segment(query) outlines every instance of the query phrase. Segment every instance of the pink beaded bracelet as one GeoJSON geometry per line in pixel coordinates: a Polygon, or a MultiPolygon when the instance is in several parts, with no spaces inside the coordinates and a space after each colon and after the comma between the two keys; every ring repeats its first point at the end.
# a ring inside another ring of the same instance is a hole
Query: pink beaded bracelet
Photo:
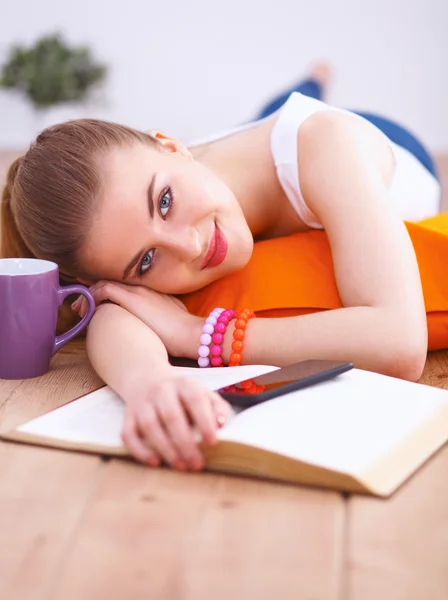
{"type": "Polygon", "coordinates": [[[213,344],[210,349],[210,352],[212,356],[211,361],[212,367],[220,367],[223,365],[222,354],[222,344],[224,340],[224,336],[229,322],[238,316],[235,311],[231,309],[227,309],[220,314],[214,327],[214,332],[212,335],[212,342],[213,344]]]}
{"type": "Polygon", "coordinates": [[[210,353],[210,344],[212,343],[212,339],[218,319],[225,310],[222,308],[215,308],[206,320],[202,329],[202,333],[200,337],[200,346],[198,350],[198,365],[203,368],[210,366],[210,361],[209,357],[210,353]]]}

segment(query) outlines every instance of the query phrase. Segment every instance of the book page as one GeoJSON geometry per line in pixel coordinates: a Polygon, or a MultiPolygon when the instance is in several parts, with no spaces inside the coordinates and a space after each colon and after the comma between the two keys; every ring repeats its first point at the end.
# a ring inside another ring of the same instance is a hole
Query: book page
{"type": "Polygon", "coordinates": [[[232,418],[219,433],[219,439],[234,441],[269,450],[286,456],[333,470],[354,475],[360,474],[370,465],[384,456],[438,410],[448,402],[448,391],[354,369],[330,381],[282,396],[244,411],[232,418]]]}
{"type": "MultiPolygon", "coordinates": [[[[124,403],[110,388],[106,386],[18,427],[17,431],[30,434],[82,444],[123,448],[121,433],[124,411],[124,403]]],[[[249,365],[245,366],[216,369],[204,369],[185,367],[173,367],[178,376],[189,376],[201,381],[203,385],[211,389],[218,389],[245,379],[266,373],[276,369],[271,366],[249,365]]]]}

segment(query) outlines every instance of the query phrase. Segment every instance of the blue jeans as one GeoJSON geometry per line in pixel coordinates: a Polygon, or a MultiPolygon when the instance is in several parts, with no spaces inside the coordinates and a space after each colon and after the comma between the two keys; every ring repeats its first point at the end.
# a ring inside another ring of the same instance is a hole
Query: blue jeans
{"type": "MultiPolygon", "coordinates": [[[[434,177],[438,179],[437,171],[433,159],[427,150],[417,138],[402,126],[384,117],[369,113],[356,111],[350,111],[361,116],[372,123],[386,135],[390,140],[406,149],[413,154],[434,177]]],[[[292,92],[298,92],[316,99],[321,100],[322,96],[322,88],[320,84],[312,79],[308,79],[300,82],[290,89],[274,98],[267,105],[266,104],[254,120],[258,120],[268,116],[280,108],[286,101],[292,92]]]]}

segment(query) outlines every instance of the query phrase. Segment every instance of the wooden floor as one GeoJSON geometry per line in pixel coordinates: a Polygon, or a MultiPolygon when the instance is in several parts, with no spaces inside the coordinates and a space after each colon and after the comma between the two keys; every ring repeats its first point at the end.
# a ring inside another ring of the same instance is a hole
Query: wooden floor
{"type": "MultiPolygon", "coordinates": [[[[152,470],[131,462],[10,443],[0,442],[0,598],[7,600],[210,600],[417,600],[447,600],[448,594],[448,445],[440,451],[388,501],[215,474],[179,474],[166,469],[152,470]]],[[[101,385],[81,350],[56,354],[50,373],[40,379],[17,382],[0,381],[0,430],[5,431],[101,385]]],[[[423,381],[448,389],[448,351],[430,354],[423,381]]]]}
{"type": "MultiPolygon", "coordinates": [[[[165,469],[151,470],[131,462],[10,443],[0,442],[0,599],[11,600],[446,600],[448,596],[448,445],[437,454],[388,501],[215,474],[179,474],[165,469]]],[[[87,362],[83,348],[76,344],[54,356],[51,371],[41,379],[22,381],[0,381],[0,431],[5,431],[101,385],[87,362]]],[[[448,389],[448,351],[429,354],[423,382],[448,389]]],[[[444,176],[448,177],[448,157],[443,162],[444,176]]]]}

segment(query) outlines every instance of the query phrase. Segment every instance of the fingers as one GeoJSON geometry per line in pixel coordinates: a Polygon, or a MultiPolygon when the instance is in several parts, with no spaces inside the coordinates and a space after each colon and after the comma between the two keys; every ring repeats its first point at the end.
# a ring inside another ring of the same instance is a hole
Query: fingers
{"type": "Polygon", "coordinates": [[[79,310],[82,305],[83,296],[78,296],[78,297],[71,305],[72,310],[76,312],[79,312],[79,310]]]}
{"type": "Polygon", "coordinates": [[[204,442],[209,445],[216,443],[216,435],[218,423],[217,417],[212,403],[213,393],[195,383],[182,385],[182,391],[181,400],[193,423],[198,429],[204,442]]]}
{"type": "Polygon", "coordinates": [[[158,467],[160,464],[160,459],[158,455],[142,441],[137,430],[135,419],[132,417],[125,417],[125,421],[123,427],[121,436],[122,440],[133,456],[142,463],[148,464],[153,467],[158,467]]]}
{"type": "Polygon", "coordinates": [[[157,467],[162,460],[177,470],[184,471],[188,469],[198,471],[204,467],[205,462],[198,443],[198,431],[205,444],[211,445],[217,442],[217,430],[233,414],[230,405],[217,394],[203,387],[194,379],[174,377],[160,382],[138,398],[134,397],[127,405],[125,415],[130,415],[125,421],[122,434],[122,439],[133,455],[140,461],[157,467]]]}
{"type": "MultiPolygon", "coordinates": [[[[90,290],[95,300],[97,306],[102,302],[108,300],[124,307],[126,307],[126,303],[132,298],[130,287],[119,283],[107,281],[99,281],[90,287],[90,290]]],[[[88,307],[88,303],[84,296],[79,296],[75,302],[70,307],[82,317],[86,314],[88,307]]]]}
{"type": "Polygon", "coordinates": [[[187,466],[178,449],[165,430],[164,425],[156,411],[154,406],[150,405],[146,405],[144,410],[140,411],[137,421],[137,428],[141,438],[146,446],[153,449],[158,455],[162,459],[168,464],[178,470],[186,470],[187,466]]]}
{"type": "MultiPolygon", "coordinates": [[[[204,460],[199,449],[192,430],[188,423],[186,414],[179,402],[164,402],[162,401],[157,403],[157,411],[161,420],[163,429],[171,440],[175,440],[175,446],[177,449],[180,460],[191,469],[195,471],[202,469],[204,466],[204,460]]],[[[160,448],[151,436],[151,444],[158,449],[160,448]]],[[[163,454],[164,458],[167,455],[163,454]]]]}
{"type": "Polygon", "coordinates": [[[212,405],[216,418],[218,426],[222,427],[231,416],[234,412],[230,404],[225,400],[218,394],[212,391],[212,405]]]}

